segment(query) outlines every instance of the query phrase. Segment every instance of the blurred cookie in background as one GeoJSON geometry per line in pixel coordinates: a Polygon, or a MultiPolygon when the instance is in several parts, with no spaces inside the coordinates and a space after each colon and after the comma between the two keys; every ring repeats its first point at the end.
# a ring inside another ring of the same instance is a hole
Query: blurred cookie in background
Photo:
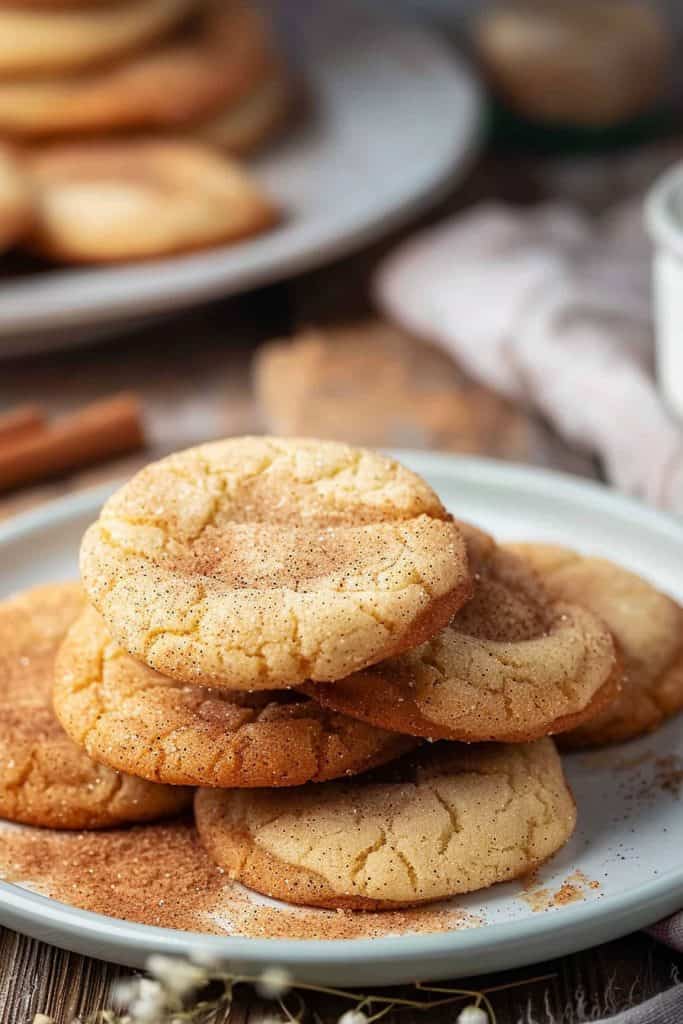
{"type": "Polygon", "coordinates": [[[232,136],[240,136],[240,152],[248,148],[252,136],[266,133],[269,110],[277,100],[278,110],[284,107],[285,71],[275,55],[275,45],[266,22],[257,11],[245,4],[205,2],[183,31],[121,61],[75,73],[16,79],[0,79],[0,133],[22,140],[52,139],[63,136],[150,129],[183,128],[191,131],[209,118],[218,118],[215,133],[201,129],[199,133],[230,147],[230,129],[233,117],[232,136]],[[278,92],[274,100],[268,92],[278,92]],[[222,119],[227,123],[221,133],[222,119]]]}
{"type": "Polygon", "coordinates": [[[244,155],[262,145],[281,129],[291,108],[292,87],[268,20],[247,0],[37,0],[36,6],[22,0],[17,5],[0,0],[0,250],[17,243],[52,261],[68,263],[107,263],[168,256],[231,242],[257,233],[274,224],[279,215],[251,176],[224,154],[244,155]],[[17,147],[17,155],[2,147],[3,137],[17,147]]]}
{"type": "Polygon", "coordinates": [[[62,144],[27,156],[27,169],[36,198],[35,224],[29,240],[32,249],[50,258],[69,263],[104,263],[148,258],[201,249],[253,235],[273,225],[279,217],[276,209],[245,169],[209,145],[186,139],[137,139],[131,140],[62,144]]]}
{"type": "Polygon", "coordinates": [[[198,0],[118,0],[107,4],[89,4],[84,7],[61,8],[53,6],[33,9],[27,5],[0,5],[0,77],[67,71],[114,59],[154,40],[173,28],[197,7],[198,0]]]}
{"type": "Polygon", "coordinates": [[[19,158],[10,147],[0,144],[0,252],[11,246],[27,232],[33,220],[33,199],[31,186],[25,174],[19,158]]]}
{"type": "Polygon", "coordinates": [[[283,128],[293,108],[295,92],[288,74],[280,61],[274,61],[272,65],[250,91],[247,95],[219,112],[199,126],[198,133],[204,139],[235,155],[247,154],[259,148],[283,128]]]}
{"type": "Polygon", "coordinates": [[[370,320],[346,326],[303,330],[289,339],[275,340],[258,350],[254,365],[255,388],[268,429],[280,435],[328,437],[366,445],[440,449],[526,460],[538,443],[535,426],[525,414],[492,392],[470,381],[446,354],[381,321],[370,320]]]}

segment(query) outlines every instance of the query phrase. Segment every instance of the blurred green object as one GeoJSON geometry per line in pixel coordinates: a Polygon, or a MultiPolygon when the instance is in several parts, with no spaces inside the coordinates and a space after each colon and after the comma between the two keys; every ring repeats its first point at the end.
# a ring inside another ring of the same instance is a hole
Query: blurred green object
{"type": "Polygon", "coordinates": [[[555,123],[543,123],[526,118],[507,107],[496,96],[490,95],[486,113],[488,137],[492,146],[496,151],[511,152],[529,152],[543,155],[554,154],[580,154],[606,151],[638,145],[672,134],[675,128],[674,112],[662,105],[656,109],[641,116],[619,124],[604,126],[584,126],[555,123]]]}
{"type": "Polygon", "coordinates": [[[663,99],[671,60],[671,27],[658,9],[642,0],[515,0],[488,8],[473,25],[473,45],[492,94],[490,121],[494,142],[503,147],[555,153],[602,150],[654,139],[672,126],[672,115],[663,99]]]}

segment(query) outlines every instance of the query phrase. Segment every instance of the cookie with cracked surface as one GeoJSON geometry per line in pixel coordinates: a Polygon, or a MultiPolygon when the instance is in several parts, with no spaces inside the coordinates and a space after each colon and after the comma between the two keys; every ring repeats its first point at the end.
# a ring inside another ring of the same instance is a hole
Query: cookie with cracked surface
{"type": "Polygon", "coordinates": [[[0,78],[69,70],[111,60],[158,38],[178,24],[197,7],[197,0],[120,0],[116,3],[97,4],[85,9],[31,9],[25,6],[0,6],[0,78]]]}
{"type": "Polygon", "coordinates": [[[683,608],[641,577],[606,559],[586,556],[561,546],[525,543],[508,546],[528,560],[539,574],[550,593],[559,599],[575,602],[599,616],[612,631],[623,658],[622,693],[596,717],[562,737],[562,746],[567,748],[601,746],[626,740],[654,730],[666,719],[683,709],[683,608]]]}
{"type": "Polygon", "coordinates": [[[27,154],[26,167],[36,196],[35,223],[27,243],[43,255],[66,262],[109,263],[166,256],[231,242],[260,232],[273,225],[279,214],[249,174],[230,158],[200,141],[167,138],[61,144],[27,154]]]}
{"type": "Polygon", "coordinates": [[[527,414],[489,389],[471,382],[444,351],[418,340],[414,336],[383,320],[372,319],[301,330],[289,337],[268,342],[256,351],[253,368],[254,386],[266,425],[274,434],[315,436],[378,447],[404,447],[460,451],[529,461],[539,446],[538,430],[527,414]]]}
{"type": "Polygon", "coordinates": [[[79,583],[61,583],[36,587],[0,603],[0,817],[26,824],[56,828],[100,828],[154,819],[182,812],[190,802],[191,790],[157,785],[113,771],[91,760],[63,731],[51,708],[52,677],[55,655],[64,635],[85,606],[85,595],[79,583]]]}
{"type": "Polygon", "coordinates": [[[423,737],[474,742],[484,741],[519,742],[561,732],[591,718],[612,701],[618,691],[620,669],[610,632],[598,618],[578,605],[552,600],[527,562],[466,524],[460,524],[467,538],[470,561],[475,572],[474,595],[441,633],[421,646],[352,675],[333,685],[306,685],[305,691],[328,707],[388,729],[423,737]]]}
{"type": "Polygon", "coordinates": [[[249,153],[263,145],[282,127],[292,106],[293,88],[282,66],[275,62],[257,84],[236,103],[232,103],[197,126],[196,130],[200,137],[234,154],[241,155],[249,153]]]}
{"type": "Polygon", "coordinates": [[[89,132],[101,133],[122,130],[180,129],[198,120],[239,111],[243,102],[247,104],[256,87],[272,72],[274,58],[271,37],[261,15],[246,4],[215,2],[204,4],[200,15],[184,33],[121,62],[66,75],[4,81],[0,79],[0,129],[3,134],[23,139],[53,138],[89,132]]]}
{"type": "Polygon", "coordinates": [[[195,798],[195,817],[201,840],[214,861],[246,886],[286,902],[333,908],[380,910],[414,905],[480,889],[525,874],[554,854],[571,836],[576,820],[575,806],[552,741],[544,739],[531,744],[511,746],[436,744],[387,767],[384,779],[362,776],[350,782],[336,782],[290,790],[223,791],[200,789],[195,798]]]}
{"type": "Polygon", "coordinates": [[[5,250],[27,233],[33,220],[34,208],[32,189],[20,161],[9,147],[0,144],[0,251],[5,250]]]}
{"type": "Polygon", "coordinates": [[[0,9],[5,8],[18,8],[31,10],[42,9],[55,9],[59,10],[79,7],[82,10],[87,7],[105,4],[111,2],[111,0],[0,0],[0,9]]]}
{"type": "Polygon", "coordinates": [[[85,534],[81,549],[81,572],[86,589],[113,636],[130,654],[162,673],[180,681],[234,689],[283,689],[310,679],[331,681],[423,641],[441,629],[470,594],[471,583],[464,538],[430,487],[415,474],[386,456],[340,444],[304,439],[244,437],[209,444],[181,452],[148,466],[104,504],[99,520],[85,534]]]}
{"type": "Polygon", "coordinates": [[[415,740],[386,732],[324,709],[306,697],[287,691],[243,693],[214,690],[172,681],[130,657],[110,637],[99,613],[89,606],[71,628],[56,658],[53,701],[56,714],[67,733],[97,761],[155,782],[220,787],[292,786],[355,774],[398,757],[415,746],[415,740]]]}

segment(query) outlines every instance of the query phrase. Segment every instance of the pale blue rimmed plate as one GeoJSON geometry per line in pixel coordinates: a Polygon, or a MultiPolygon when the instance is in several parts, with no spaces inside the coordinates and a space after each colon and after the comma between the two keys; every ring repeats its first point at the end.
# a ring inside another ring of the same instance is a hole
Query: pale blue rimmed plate
{"type": "MultiPolygon", "coordinates": [[[[149,927],[84,912],[40,896],[17,885],[0,882],[0,923],[74,951],[137,966],[152,952],[183,953],[195,948],[213,951],[242,971],[254,972],[271,963],[283,964],[300,980],[363,986],[469,975],[533,963],[605,941],[651,923],[683,905],[683,815],[675,789],[661,766],[683,766],[683,720],[679,717],[653,736],[611,750],[566,758],[567,769],[579,806],[579,829],[567,847],[544,868],[530,895],[517,881],[454,902],[469,915],[470,926],[451,931],[346,940],[296,940],[202,935],[149,927]],[[574,903],[542,898],[537,889],[542,886],[551,897],[565,885],[574,903]]],[[[424,475],[456,514],[473,520],[502,537],[552,539],[616,559],[637,570],[683,601],[683,524],[599,486],[557,474],[482,460],[403,452],[402,459],[424,475]]],[[[80,535],[110,491],[102,488],[56,502],[0,526],[1,593],[6,594],[30,584],[74,576],[80,535]]]]}

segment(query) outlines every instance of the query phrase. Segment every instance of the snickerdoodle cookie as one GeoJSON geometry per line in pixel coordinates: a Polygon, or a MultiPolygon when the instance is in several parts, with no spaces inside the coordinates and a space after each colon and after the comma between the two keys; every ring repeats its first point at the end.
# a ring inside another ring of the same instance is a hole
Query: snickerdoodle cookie
{"type": "Polygon", "coordinates": [[[624,667],[621,695],[595,718],[562,737],[562,745],[568,747],[598,746],[623,741],[655,729],[668,717],[683,709],[683,610],[676,602],[639,576],[605,559],[585,556],[563,547],[545,544],[518,544],[511,547],[528,559],[541,576],[546,587],[555,598],[580,604],[601,618],[611,630],[623,657],[624,667]]]}
{"type": "Polygon", "coordinates": [[[90,6],[103,5],[111,2],[111,0],[0,0],[0,8],[27,9],[33,10],[40,9],[53,9],[58,10],[63,9],[76,8],[85,9],[90,6]]]}
{"type": "Polygon", "coordinates": [[[246,171],[220,152],[200,142],[177,139],[157,139],[64,144],[27,155],[26,162],[36,199],[35,223],[29,241],[31,246],[45,256],[67,262],[104,263],[165,256],[229,242],[266,230],[277,220],[277,211],[246,171]]]}
{"type": "Polygon", "coordinates": [[[105,504],[98,521],[85,533],[81,549],[81,569],[85,587],[116,640],[137,659],[178,680],[235,689],[278,689],[302,683],[307,679],[331,681],[426,640],[446,624],[471,593],[465,541],[430,487],[418,476],[386,456],[332,442],[260,437],[242,437],[208,444],[172,455],[143,469],[105,504]]]}
{"type": "Polygon", "coordinates": [[[85,606],[85,596],[79,583],[63,583],[36,587],[0,603],[0,816],[14,821],[53,828],[98,828],[152,819],[180,812],[187,807],[192,793],[188,789],[160,786],[115,772],[91,760],[64,732],[52,712],[51,697],[54,656],[65,634],[85,606]]]}
{"type": "Polygon", "coordinates": [[[197,127],[199,135],[208,141],[234,154],[246,154],[261,146],[273,135],[284,122],[292,103],[292,88],[286,74],[280,65],[274,62],[272,67],[250,91],[236,103],[232,103],[197,127]]]}
{"type": "MultiPolygon", "coordinates": [[[[0,130],[5,134],[24,139],[121,130],[172,129],[188,126],[191,122],[216,116],[217,140],[223,117],[227,126],[241,123],[243,133],[258,120],[258,113],[247,113],[251,105],[258,106],[258,88],[273,75],[273,44],[263,19],[250,5],[222,2],[207,3],[185,33],[123,61],[74,74],[0,82],[0,130]]],[[[264,98],[263,105],[275,102],[264,98]]]]}
{"type": "Polygon", "coordinates": [[[0,145],[0,251],[9,247],[29,230],[33,216],[33,196],[29,181],[19,161],[8,147],[0,145]]]}
{"type": "Polygon", "coordinates": [[[402,447],[452,450],[529,461],[542,439],[527,415],[492,391],[469,380],[446,353],[385,321],[370,319],[319,328],[306,328],[287,338],[274,340],[259,348],[254,359],[254,385],[266,425],[276,434],[315,436],[379,447],[402,447]]]}
{"type": "Polygon", "coordinates": [[[437,744],[380,771],[384,780],[367,777],[290,790],[222,791],[200,789],[195,799],[195,815],[200,836],[211,857],[235,879],[267,895],[291,902],[332,908],[379,909],[413,905],[479,889],[527,873],[555,853],[571,836],[577,815],[553,741],[543,739],[531,744],[512,746],[437,744]]]}
{"type": "Polygon", "coordinates": [[[153,40],[176,25],[197,6],[197,0],[113,0],[109,3],[92,5],[84,9],[32,9],[26,6],[0,6],[0,77],[68,70],[112,59],[153,40]]]}
{"type": "Polygon", "coordinates": [[[64,728],[91,756],[113,768],[163,783],[226,787],[289,786],[351,775],[395,758],[413,748],[417,742],[325,710],[308,698],[284,691],[251,694],[213,690],[172,681],[133,659],[112,641],[98,612],[89,607],[71,628],[55,662],[54,709],[64,728]]]}
{"type": "Polygon", "coordinates": [[[329,707],[391,730],[438,739],[517,742],[563,731],[593,716],[617,694],[619,671],[611,634],[597,617],[576,604],[552,601],[536,576],[523,559],[499,547],[487,536],[463,523],[475,579],[474,596],[436,637],[420,646],[331,685],[308,685],[305,691],[329,707]]]}

